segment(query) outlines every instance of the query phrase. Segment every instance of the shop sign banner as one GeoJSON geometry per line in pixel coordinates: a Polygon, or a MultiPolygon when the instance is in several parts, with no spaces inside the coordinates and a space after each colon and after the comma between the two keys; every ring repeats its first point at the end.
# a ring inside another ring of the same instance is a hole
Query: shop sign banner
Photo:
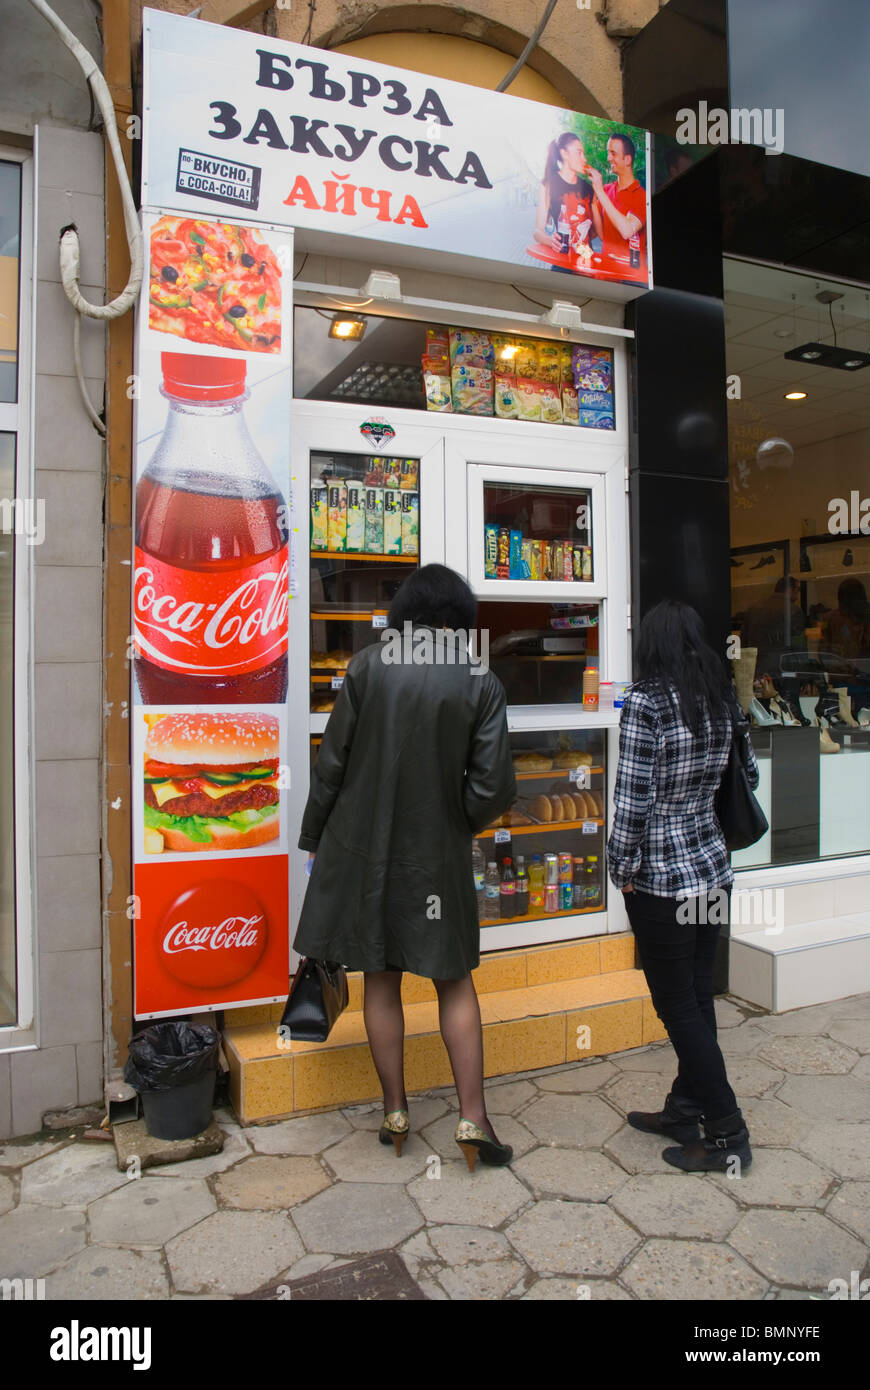
{"type": "Polygon", "coordinates": [[[431,252],[488,263],[492,275],[503,278],[521,268],[567,272],[588,281],[647,288],[652,284],[649,244],[649,137],[644,130],[439,78],[153,10],[145,10],[143,197],[144,205],[297,227],[302,235],[312,231],[360,239],[359,251],[392,248],[394,261],[431,266],[431,252]]]}
{"type": "Polygon", "coordinates": [[[287,746],[288,626],[294,529],[289,463],[293,236],[290,230],[155,209],[142,219],[147,265],[138,314],[135,384],[135,496],[131,632],[132,689],[134,1014],[141,1019],[285,999],[289,977],[287,799],[290,780],[287,746]]]}

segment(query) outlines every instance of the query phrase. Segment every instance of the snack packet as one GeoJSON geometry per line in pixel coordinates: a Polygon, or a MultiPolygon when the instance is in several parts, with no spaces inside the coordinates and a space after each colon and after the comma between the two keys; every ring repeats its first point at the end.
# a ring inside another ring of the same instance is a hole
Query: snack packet
{"type": "Polygon", "coordinates": [[[560,344],[553,342],[541,342],[538,346],[538,367],[537,376],[540,381],[556,385],[560,384],[562,348],[560,344]]]}
{"type": "Polygon", "coordinates": [[[510,531],[508,527],[499,527],[496,575],[497,579],[508,579],[510,575],[510,531]]]}
{"type": "Polygon", "coordinates": [[[424,356],[422,360],[423,378],[427,409],[444,412],[452,412],[451,382],[448,359],[424,356]]]}
{"type": "Polygon", "coordinates": [[[519,404],[516,377],[496,373],[494,380],[494,399],[495,413],[497,417],[516,419],[519,413],[519,404]]]}
{"type": "Polygon", "coordinates": [[[518,351],[517,340],[513,337],[501,334],[493,334],[494,370],[498,373],[510,375],[514,374],[516,359],[518,351]]]}
{"type": "Polygon", "coordinates": [[[579,425],[579,414],[578,393],[574,385],[562,384],[562,415],[563,423],[574,426],[579,425]]]}
{"type": "Polygon", "coordinates": [[[366,489],[365,498],[366,513],[365,518],[365,552],[370,553],[382,554],[384,546],[384,489],[380,487],[371,487],[366,489]]]}
{"type": "Polygon", "coordinates": [[[365,548],[365,517],[364,492],[362,486],[357,482],[349,481],[347,485],[347,518],[346,547],[347,551],[362,552],[365,548]]]}
{"type": "Polygon", "coordinates": [[[573,350],[573,367],[575,384],[578,390],[597,390],[610,392],[612,388],[613,374],[613,362],[609,350],[576,345],[573,350]]]}
{"type": "Polygon", "coordinates": [[[517,383],[519,399],[519,419],[534,421],[541,421],[541,385],[537,380],[528,378],[518,378],[517,383]]]}
{"type": "Polygon", "coordinates": [[[342,552],[346,550],[347,514],[347,487],[345,481],[332,479],[328,488],[328,534],[329,550],[333,552],[342,552]]]}
{"type": "Polygon", "coordinates": [[[402,529],[401,494],[398,488],[384,487],[383,535],[383,553],[389,555],[398,555],[402,553],[402,529]]]}
{"type": "Polygon", "coordinates": [[[402,459],[400,466],[400,481],[399,485],[402,490],[416,490],[418,486],[418,461],[415,459],[402,459]]]}
{"type": "Polygon", "coordinates": [[[312,484],[311,489],[311,534],[310,547],[312,551],[324,551],[328,549],[328,487],[323,484],[312,484]]]}
{"type": "Polygon", "coordinates": [[[509,578],[514,579],[522,578],[522,539],[521,532],[517,530],[511,530],[509,534],[509,578]]]}
{"type": "Polygon", "coordinates": [[[451,366],[460,364],[492,370],[494,363],[493,343],[490,334],[476,330],[464,329],[449,329],[449,351],[451,366]]]}
{"type": "Polygon", "coordinates": [[[401,503],[401,554],[406,555],[417,555],[419,551],[419,492],[407,490],[400,493],[401,503]]]}
{"type": "Polygon", "coordinates": [[[513,360],[513,368],[518,378],[523,377],[536,379],[538,371],[538,352],[537,345],[534,341],[527,339],[517,339],[517,352],[513,360]]]}
{"type": "Polygon", "coordinates": [[[543,423],[562,423],[562,411],[560,391],[558,383],[543,382],[540,387],[540,401],[541,409],[540,417],[543,423]]]}
{"type": "Polygon", "coordinates": [[[485,578],[490,579],[497,578],[498,539],[499,529],[495,523],[485,523],[485,551],[484,555],[485,563],[485,578]]]}
{"type": "Polygon", "coordinates": [[[426,331],[426,354],[434,359],[449,360],[449,330],[444,326],[429,326],[426,331]]]}
{"type": "Polygon", "coordinates": [[[386,458],[384,461],[384,485],[385,489],[398,489],[400,485],[400,476],[401,461],[397,458],[386,458]]]}
{"type": "Polygon", "coordinates": [[[574,384],[573,359],[573,344],[566,343],[561,346],[560,367],[560,375],[562,383],[574,384]]]}
{"type": "Polygon", "coordinates": [[[375,457],[370,460],[370,465],[365,475],[364,482],[364,486],[369,487],[383,487],[384,483],[384,459],[375,457]]]}
{"type": "Polygon", "coordinates": [[[480,415],[493,415],[493,373],[488,370],[463,364],[455,364],[451,372],[453,409],[460,413],[480,415]]]}

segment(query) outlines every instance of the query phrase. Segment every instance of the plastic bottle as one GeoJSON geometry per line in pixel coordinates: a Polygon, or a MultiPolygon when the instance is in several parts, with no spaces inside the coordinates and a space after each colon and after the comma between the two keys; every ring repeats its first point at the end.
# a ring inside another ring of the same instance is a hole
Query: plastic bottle
{"type": "Polygon", "coordinates": [[[597,666],[591,666],[587,665],[584,669],[582,683],[582,703],[584,710],[597,710],[599,698],[599,670],[597,666]]]}
{"type": "Polygon", "coordinates": [[[524,856],[517,855],[516,886],[514,916],[526,916],[529,911],[529,879],[525,867],[524,856]]]}
{"type": "Polygon", "coordinates": [[[478,909],[479,920],[485,916],[485,884],[486,862],[479,841],[475,839],[472,846],[472,866],[478,909]]]}
{"type": "Polygon", "coordinates": [[[489,861],[486,866],[485,881],[485,916],[487,920],[496,919],[499,915],[500,881],[496,861],[489,861]]]}
{"type": "Polygon", "coordinates": [[[545,871],[543,862],[540,854],[535,854],[529,867],[528,873],[529,885],[529,908],[531,912],[539,914],[544,911],[545,881],[545,871]]]}
{"type": "Polygon", "coordinates": [[[280,703],[287,690],[288,602],[288,524],[284,499],[248,431],[244,416],[246,363],[235,359],[165,352],[161,356],[164,395],[170,404],[165,427],[156,449],[137,486],[133,599],[136,677],[144,704],[280,703]]]}
{"type": "Polygon", "coordinates": [[[601,906],[601,887],[598,856],[590,854],[586,861],[586,881],[585,908],[596,908],[601,906]]]}
{"type": "Polygon", "coordinates": [[[504,858],[502,877],[500,885],[500,916],[504,918],[513,917],[515,913],[516,891],[516,883],[510,856],[504,858]]]}
{"type": "Polygon", "coordinates": [[[581,909],[585,907],[585,862],[583,857],[575,856],[574,860],[572,906],[581,909]]]}
{"type": "Polygon", "coordinates": [[[557,232],[560,239],[559,251],[563,254],[567,254],[570,248],[570,227],[566,207],[563,201],[560,210],[557,227],[557,232]]]}

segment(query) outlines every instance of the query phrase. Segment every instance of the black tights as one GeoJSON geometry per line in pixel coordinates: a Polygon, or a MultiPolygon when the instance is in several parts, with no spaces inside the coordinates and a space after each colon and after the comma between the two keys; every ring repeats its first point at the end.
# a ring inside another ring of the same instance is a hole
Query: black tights
{"type": "MultiPolygon", "coordinates": [[[[433,980],[438,997],[440,1031],[447,1050],[456,1086],[461,1116],[474,1122],[495,1138],[487,1116],[484,1095],[482,1026],[479,1005],[472,977],[468,974],[460,980],[433,980]]],[[[364,972],[364,1021],[371,1051],[383,1093],[385,1113],[408,1108],[404,1085],[404,1017],[401,998],[401,971],[364,972]]]]}

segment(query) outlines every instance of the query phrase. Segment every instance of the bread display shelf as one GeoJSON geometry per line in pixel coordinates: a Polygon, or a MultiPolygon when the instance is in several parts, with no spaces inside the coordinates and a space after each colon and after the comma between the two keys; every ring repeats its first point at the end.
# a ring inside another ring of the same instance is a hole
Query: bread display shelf
{"type": "Polygon", "coordinates": [[[544,822],[527,825],[520,825],[508,827],[495,827],[480,832],[476,839],[493,838],[497,831],[503,829],[508,830],[511,836],[527,834],[542,834],[581,829],[584,824],[588,824],[593,821],[598,826],[603,826],[604,822],[603,818],[589,818],[587,820],[559,821],[544,822]]]}
{"type": "MultiPolygon", "coordinates": [[[[578,769],[560,769],[554,768],[550,770],[536,771],[525,771],[515,769],[515,776],[517,780],[536,780],[548,778],[557,778],[568,781],[569,773],[578,769]]],[[[590,766],[588,770],[589,774],[603,774],[604,767],[590,766]]]]}
{"type": "MultiPolygon", "coordinates": [[[[346,668],[334,668],[333,674],[312,674],[310,677],[310,684],[319,684],[330,683],[334,675],[339,675],[344,676],[346,673],[346,668]]],[[[324,668],[314,668],[321,672],[324,668]]]]}
{"type": "Polygon", "coordinates": [[[601,912],[605,909],[603,905],[587,908],[574,907],[553,912],[535,911],[520,916],[502,917],[490,919],[486,918],[480,919],[479,926],[484,927],[496,927],[510,923],[535,922],[540,922],[555,918],[562,918],[594,912],[601,912]]]}
{"type": "Polygon", "coordinates": [[[419,555],[390,555],[378,553],[347,551],[337,552],[318,550],[312,550],[310,554],[312,561],[320,559],[337,559],[370,562],[386,562],[392,564],[419,564],[419,555]]]}

